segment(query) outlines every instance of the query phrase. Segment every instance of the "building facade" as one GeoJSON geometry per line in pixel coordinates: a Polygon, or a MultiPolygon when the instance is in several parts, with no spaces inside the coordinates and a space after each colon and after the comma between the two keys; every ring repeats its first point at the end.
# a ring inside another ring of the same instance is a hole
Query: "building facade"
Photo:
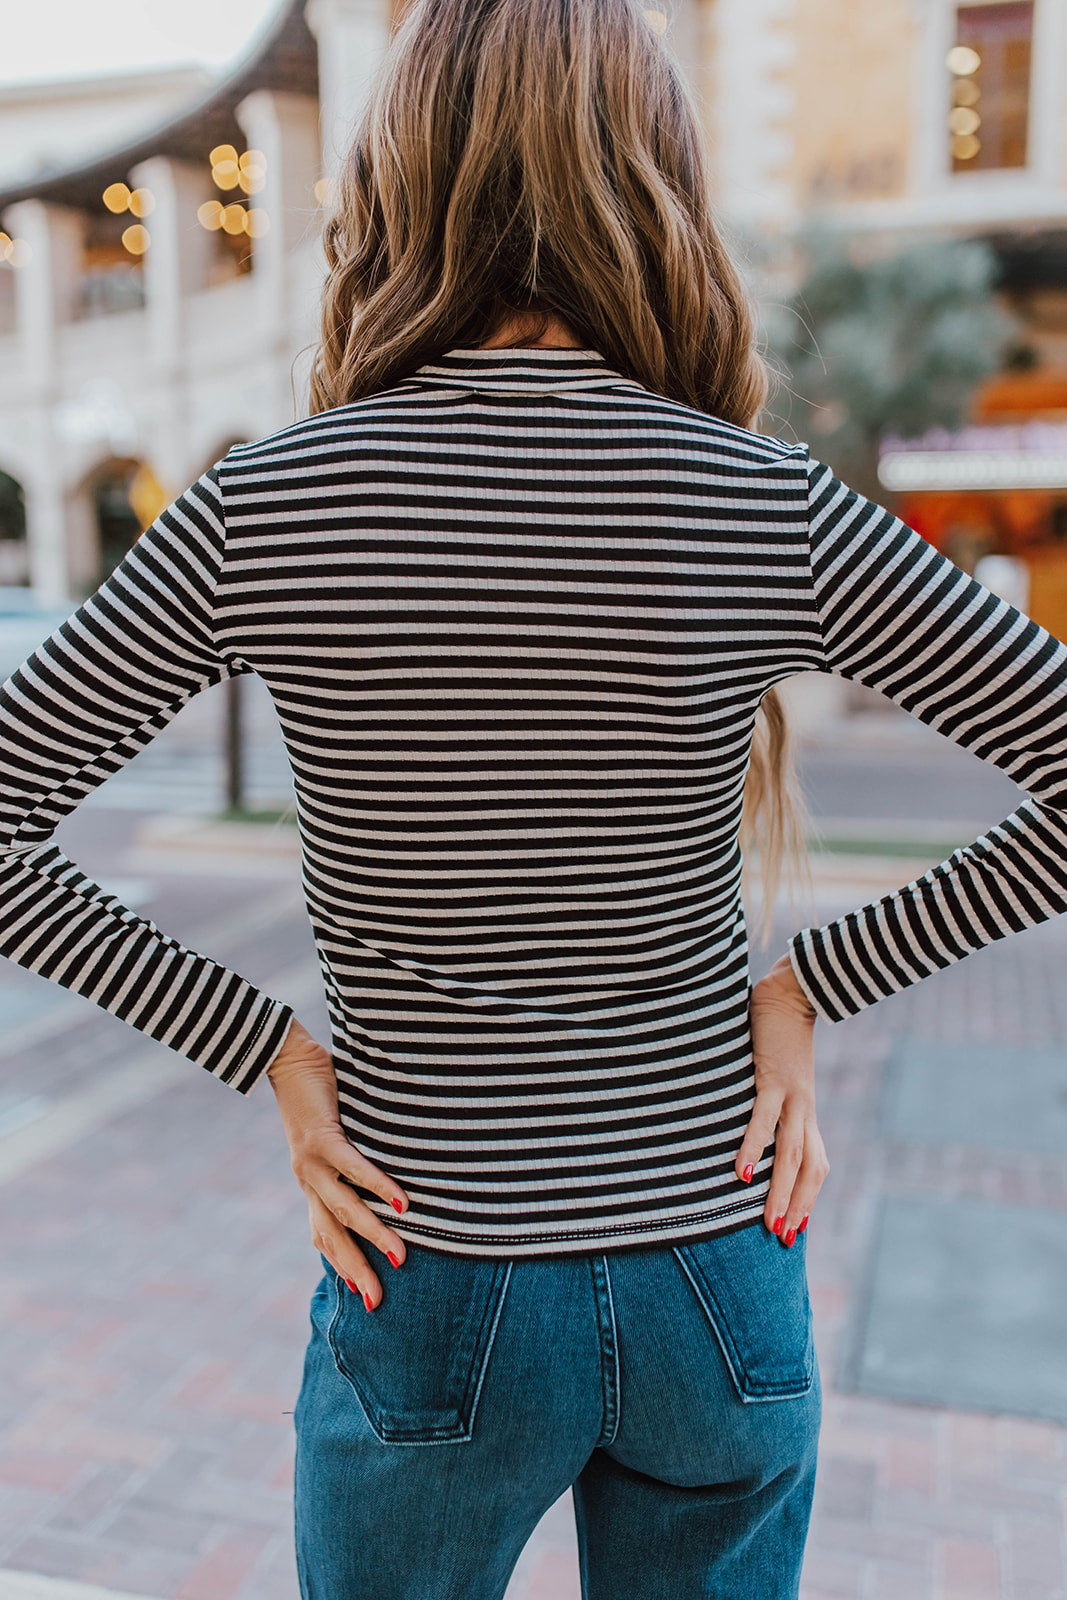
{"type": "MultiPolygon", "coordinates": [[[[91,591],[162,506],[237,440],[260,437],[303,414],[324,264],[319,237],[329,186],[398,12],[384,0],[284,0],[240,66],[124,132],[107,150],[16,177],[0,169],[0,583],[30,581],[48,597],[79,598],[91,591]]],[[[696,88],[710,139],[720,210],[741,231],[787,235],[814,212],[868,237],[874,249],[903,237],[946,232],[989,238],[1004,261],[1002,293],[1025,324],[1033,356],[1030,371],[1001,374],[976,401],[975,423],[1067,423],[1067,0],[654,0],[649,22],[665,33],[696,88]]],[[[903,467],[886,487],[936,541],[945,535],[929,498],[944,489],[928,461],[929,477],[918,490],[903,467]]],[[[1054,542],[1067,523],[1067,475],[1029,503],[1031,540],[1054,542]]],[[[0,130],[17,127],[18,109],[0,95],[0,130]]]]}

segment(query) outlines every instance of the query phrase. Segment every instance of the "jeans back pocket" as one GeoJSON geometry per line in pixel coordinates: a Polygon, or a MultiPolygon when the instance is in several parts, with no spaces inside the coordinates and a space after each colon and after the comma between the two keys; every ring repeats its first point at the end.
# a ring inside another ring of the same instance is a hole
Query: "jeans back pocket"
{"type": "Polygon", "coordinates": [[[814,1382],[816,1357],[807,1277],[804,1235],[799,1235],[793,1247],[784,1247],[760,1222],[708,1239],[672,1247],[717,1338],[741,1401],[749,1402],[801,1397],[810,1391],[814,1382]]]}
{"type": "Polygon", "coordinates": [[[323,1257],[336,1296],[326,1331],[336,1368],[352,1388],[375,1434],[384,1443],[469,1442],[511,1271],[508,1259],[464,1257],[407,1242],[404,1266],[382,1279],[383,1299],[371,1313],[323,1257]]]}

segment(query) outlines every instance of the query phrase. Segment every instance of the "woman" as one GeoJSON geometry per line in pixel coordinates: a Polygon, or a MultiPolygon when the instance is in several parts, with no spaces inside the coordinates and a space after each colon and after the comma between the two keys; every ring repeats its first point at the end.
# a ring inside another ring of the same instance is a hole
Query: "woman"
{"type": "Polygon", "coordinates": [[[309,417],[228,453],[162,513],[104,585],[1,688],[4,845],[1,949],[11,958],[89,997],[245,1094],[263,1076],[275,1093],[322,1264],[296,1415],[296,1553],[304,1600],[498,1600],[538,1518],[573,1485],[584,1595],[591,1600],[786,1600],[797,1595],[814,1482],[821,1399],[805,1270],[806,1224],[828,1169],[815,1115],[812,1022],[846,1017],[999,937],[1067,909],[1065,648],[795,446],[754,430],[767,388],[747,302],[714,223],[697,116],[676,64],[634,0],[417,0],[396,33],[353,144],[325,236],[329,269],[309,417]],[[49,842],[56,823],[205,686],[250,671],[269,685],[295,775],[306,894],[332,1017],[331,1049],[312,1038],[285,1004],[157,929],[89,880],[49,842]],[[749,989],[738,829],[761,827],[766,877],[794,831],[777,684],[805,669],[838,673],[873,687],[1016,778],[1030,793],[1010,819],[897,893],[794,938],[767,977],[749,989]]]}

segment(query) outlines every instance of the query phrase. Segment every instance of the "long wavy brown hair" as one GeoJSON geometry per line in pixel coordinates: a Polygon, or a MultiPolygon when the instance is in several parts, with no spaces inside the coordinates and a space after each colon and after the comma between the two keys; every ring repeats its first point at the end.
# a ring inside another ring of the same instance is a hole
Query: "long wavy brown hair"
{"type": "MultiPolygon", "coordinates": [[[[707,150],[695,99],[666,39],[655,32],[638,0],[414,0],[396,27],[339,174],[322,235],[327,263],[319,338],[310,377],[310,414],[346,404],[392,385],[452,348],[482,346],[516,316],[539,319],[539,328],[514,346],[538,342],[555,313],[587,348],[648,389],[731,423],[754,430],[771,388],[771,373],[758,348],[754,310],[713,214],[707,150]]],[[[741,830],[742,853],[759,857],[762,881],[761,931],[766,944],[778,882],[806,868],[804,819],[782,700],[772,688],[761,703],[745,785],[741,830]]]]}

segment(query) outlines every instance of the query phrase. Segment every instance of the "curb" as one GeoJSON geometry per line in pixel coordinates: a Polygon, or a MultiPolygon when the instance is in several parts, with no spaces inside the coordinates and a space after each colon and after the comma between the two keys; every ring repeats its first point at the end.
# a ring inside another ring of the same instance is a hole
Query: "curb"
{"type": "Polygon", "coordinates": [[[177,814],[160,814],[147,818],[138,828],[134,842],[139,847],[172,850],[189,849],[201,852],[264,856],[285,859],[298,858],[300,850],[298,831],[294,824],[275,822],[266,823],[227,821],[177,814]]]}
{"type": "Polygon", "coordinates": [[[69,1580],[52,1578],[22,1571],[0,1570],[0,1600],[152,1600],[152,1597],[121,1592],[69,1580]]]}

